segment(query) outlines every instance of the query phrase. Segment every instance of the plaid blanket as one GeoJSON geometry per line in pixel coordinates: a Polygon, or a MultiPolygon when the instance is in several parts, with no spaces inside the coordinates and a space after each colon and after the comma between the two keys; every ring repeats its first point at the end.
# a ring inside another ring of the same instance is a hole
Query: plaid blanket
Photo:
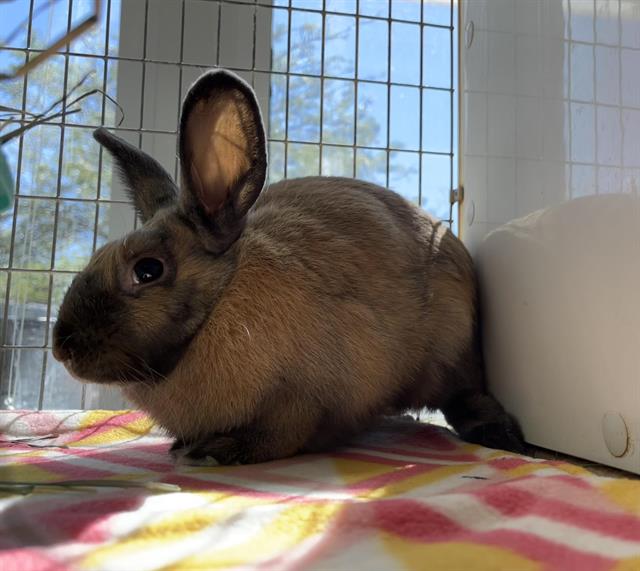
{"type": "Polygon", "coordinates": [[[579,467],[560,462],[536,460],[462,443],[443,428],[404,419],[384,421],[377,429],[332,454],[303,456],[254,466],[214,467],[174,466],[167,452],[170,442],[141,412],[14,412],[0,412],[0,567],[3,571],[66,570],[244,569],[249,570],[497,570],[628,571],[640,569],[640,481],[599,477],[579,467]]]}

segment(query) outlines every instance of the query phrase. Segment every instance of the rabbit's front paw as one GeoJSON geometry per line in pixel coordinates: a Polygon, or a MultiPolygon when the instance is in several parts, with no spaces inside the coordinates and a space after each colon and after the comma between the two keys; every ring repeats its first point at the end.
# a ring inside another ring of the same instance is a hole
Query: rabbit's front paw
{"type": "Polygon", "coordinates": [[[211,437],[193,442],[188,443],[181,440],[176,440],[170,450],[171,455],[173,456],[177,463],[182,464],[204,466],[231,465],[244,463],[240,444],[237,439],[231,436],[223,435],[212,435],[211,437]]]}

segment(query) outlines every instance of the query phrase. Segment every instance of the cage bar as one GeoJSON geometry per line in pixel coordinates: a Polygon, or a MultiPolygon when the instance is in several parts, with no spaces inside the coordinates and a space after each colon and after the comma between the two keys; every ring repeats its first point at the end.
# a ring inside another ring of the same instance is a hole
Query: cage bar
{"type": "MultiPolygon", "coordinates": [[[[259,94],[268,130],[268,144],[276,150],[271,158],[276,178],[294,173],[317,174],[333,169],[389,186],[391,179],[404,181],[398,191],[424,205],[441,204],[438,215],[451,224],[454,217],[448,196],[455,183],[454,119],[456,111],[454,44],[456,37],[456,0],[427,0],[420,2],[357,0],[340,4],[327,0],[276,0],[272,1],[214,0],[205,3],[183,0],[178,3],[175,38],[164,38],[168,45],[175,40],[175,52],[152,45],[151,13],[157,18],[167,0],[106,0],[94,36],[76,40],[58,53],[63,60],[62,76],[50,79],[54,87],[61,84],[64,95],[69,92],[72,66],[100,69],[90,85],[105,93],[112,92],[125,66],[139,66],[139,77],[134,77],[136,99],[119,101],[127,119],[119,127],[112,118],[112,104],[98,92],[84,105],[82,113],[43,123],[44,134],[57,130],[55,156],[49,165],[56,178],[40,187],[31,138],[24,134],[9,153],[16,174],[16,198],[13,210],[0,216],[1,249],[0,254],[0,329],[0,399],[4,408],[106,408],[117,401],[76,386],[51,356],[51,328],[55,322],[61,284],[67,283],[101,244],[127,229],[129,224],[121,215],[130,204],[115,178],[109,158],[98,148],[94,174],[82,189],[69,188],[69,169],[80,169],[65,133],[86,137],[87,148],[95,144],[90,133],[100,123],[142,147],[147,144],[177,178],[180,166],[172,143],[177,134],[180,100],[184,95],[186,82],[208,67],[223,66],[244,76],[256,87],[265,79],[270,87],[259,94]],[[419,76],[395,78],[394,25],[414,26],[419,31],[419,46],[402,57],[419,59],[419,76]],[[440,65],[425,53],[425,34],[446,34],[449,52],[448,85],[428,84],[424,65],[440,65]],[[417,119],[418,144],[414,147],[392,135],[399,130],[392,94],[417,90],[416,106],[403,110],[417,119]],[[437,149],[425,147],[425,132],[432,133],[425,93],[449,98],[449,122],[437,149]],[[186,54],[193,49],[190,14],[195,7],[211,17],[209,55],[195,61],[186,54]],[[362,44],[369,25],[386,28],[386,51],[377,63],[386,72],[380,76],[367,75],[368,60],[376,56],[376,45],[362,44]],[[221,58],[221,38],[230,33],[248,41],[247,56],[227,65],[221,58]],[[177,80],[176,100],[169,104],[162,100],[162,73],[177,80]],[[423,182],[439,176],[443,189],[441,198],[424,191],[423,182]],[[23,210],[35,216],[44,209],[51,217],[35,221],[35,227],[24,226],[20,218],[23,210]],[[449,165],[445,175],[425,169],[426,156],[449,165]],[[428,21],[428,11],[436,8],[448,11],[448,21],[428,21]],[[319,53],[319,67],[304,64],[305,47],[319,53]],[[353,22],[348,30],[328,33],[328,17],[334,22],[353,22]],[[308,102],[317,112],[301,107],[305,86],[319,98],[308,102]],[[70,244],[66,227],[75,224],[81,244],[70,244]],[[328,138],[327,129],[340,129],[343,116],[346,136],[328,138]],[[242,10],[249,11],[251,22],[248,30],[240,28],[242,10]],[[386,102],[367,97],[371,90],[386,91],[386,102]],[[159,116],[176,118],[174,128],[153,119],[159,116]],[[340,48],[347,63],[339,70],[334,63],[340,48]],[[265,55],[257,43],[268,38],[272,51],[265,55]],[[278,29],[277,17],[286,13],[286,27],[278,29]],[[405,169],[406,176],[391,175],[392,168],[405,169]],[[42,280],[47,285],[42,292],[34,286],[42,280]],[[391,156],[402,157],[396,166],[391,165],[391,156]],[[339,94],[327,99],[329,86],[339,94]],[[71,212],[79,213],[84,219],[69,218],[71,212]],[[285,61],[275,61],[284,48],[285,61]],[[73,262],[61,264],[70,255],[73,262]]],[[[43,31],[31,0],[25,14],[28,24],[26,42],[0,46],[1,60],[33,57],[46,49],[33,39],[43,31]]],[[[30,95],[43,82],[34,70],[26,75],[20,87],[21,122],[29,110],[30,95]]],[[[65,28],[69,30],[82,8],[81,0],[66,0],[65,28]]],[[[48,157],[50,136],[42,135],[45,145],[41,157],[48,157]]],[[[7,36],[0,23],[0,37],[7,36]]]]}

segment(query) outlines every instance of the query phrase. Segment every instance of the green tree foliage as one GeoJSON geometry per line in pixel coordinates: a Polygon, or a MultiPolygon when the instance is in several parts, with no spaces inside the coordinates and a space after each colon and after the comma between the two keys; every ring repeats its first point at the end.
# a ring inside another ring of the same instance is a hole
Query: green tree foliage
{"type": "MultiPolygon", "coordinates": [[[[16,228],[11,267],[15,269],[47,270],[51,268],[72,271],[80,270],[89,258],[94,247],[110,239],[110,219],[127,214],[121,206],[88,201],[97,197],[110,199],[112,168],[106,153],[100,159],[100,150],[91,137],[92,126],[115,124],[116,108],[98,93],[81,101],[82,112],[67,117],[64,130],[59,123],[37,127],[25,134],[19,166],[19,146],[17,140],[5,147],[14,172],[20,168],[19,196],[14,216],[13,210],[0,214],[0,267],[9,267],[12,227],[16,228]]],[[[323,141],[329,145],[323,148],[322,173],[361,177],[384,184],[387,167],[387,153],[383,150],[362,150],[358,152],[357,169],[354,173],[354,81],[324,80],[323,141]]],[[[320,101],[321,78],[291,77],[289,82],[288,105],[288,136],[317,144],[289,145],[287,171],[289,177],[319,173],[320,101]]],[[[103,87],[104,59],[71,56],[66,64],[64,56],[56,55],[29,75],[24,108],[31,112],[40,112],[63,96],[65,71],[67,75],[67,90],[77,84],[87,73],[91,74],[79,92],[103,87]]],[[[311,68],[320,50],[322,32],[320,26],[308,24],[297,31],[298,36],[292,39],[289,59],[299,69],[311,68]]],[[[16,273],[12,284],[11,299],[13,303],[47,303],[49,294],[49,276],[30,273],[20,279],[16,273]]],[[[269,136],[276,140],[285,138],[286,110],[286,76],[273,74],[270,91],[269,136]]],[[[371,145],[385,127],[370,111],[372,101],[360,96],[357,111],[358,145],[371,145]]],[[[23,96],[22,80],[3,84],[0,103],[21,108],[23,96]]],[[[94,53],[104,38],[104,28],[97,27],[83,37],[74,48],[77,52],[94,53]]],[[[270,145],[272,181],[283,177],[284,144],[270,145]]],[[[115,97],[117,89],[117,61],[110,61],[106,76],[106,92],[115,97]]],[[[325,59],[324,67],[327,74],[351,65],[344,56],[334,54],[325,59]]],[[[286,51],[274,49],[272,69],[287,70],[286,51]]],[[[287,26],[274,25],[271,36],[274,46],[286,42],[287,26]]],[[[67,276],[55,276],[53,302],[58,301],[69,280],[67,276]]],[[[6,62],[18,63],[18,56],[7,52],[6,62]]],[[[117,30],[112,27],[112,44],[117,46],[117,30]]],[[[342,39],[339,32],[333,37],[327,35],[326,42],[342,39]]]]}
{"type": "MultiPolygon", "coordinates": [[[[290,77],[288,99],[289,112],[286,116],[287,99],[286,80],[283,76],[273,76],[270,97],[270,136],[276,139],[285,139],[284,128],[288,118],[288,138],[316,143],[320,142],[320,112],[321,90],[323,90],[322,129],[323,154],[321,164],[317,145],[288,145],[287,176],[299,176],[319,173],[329,175],[354,176],[386,184],[387,152],[383,150],[358,150],[357,170],[352,147],[343,147],[339,145],[354,145],[356,125],[355,121],[357,107],[357,146],[373,146],[381,131],[386,129],[386,117],[375,117],[371,110],[372,104],[371,98],[360,93],[356,106],[355,97],[355,83],[347,79],[326,79],[322,82],[316,77],[290,77]]],[[[321,24],[307,21],[303,26],[293,30],[288,58],[291,67],[304,73],[318,73],[322,40],[321,24]]],[[[324,75],[343,75],[335,72],[353,68],[353,64],[344,55],[332,53],[324,58],[324,75]]],[[[275,46],[287,44],[287,22],[281,22],[273,25],[272,40],[275,46]]],[[[278,70],[287,70],[287,50],[275,48],[271,68],[278,70]]],[[[350,30],[340,30],[332,34],[325,34],[325,45],[337,41],[344,41],[350,30]]],[[[271,152],[272,163],[284,161],[277,155],[283,152],[284,146],[274,145],[271,152]]],[[[272,174],[272,179],[281,178],[283,169],[272,174]]]]}
{"type": "MultiPolygon", "coordinates": [[[[0,214],[0,265],[6,267],[9,263],[12,229],[15,223],[16,236],[13,244],[12,269],[46,270],[52,267],[63,270],[78,270],[84,265],[94,246],[95,203],[69,199],[96,199],[99,179],[103,198],[108,198],[111,178],[111,169],[106,162],[100,177],[99,150],[91,138],[91,130],[77,125],[99,126],[102,122],[102,96],[96,93],[80,102],[82,112],[67,117],[64,131],[59,123],[35,127],[24,135],[21,156],[19,142],[13,141],[5,147],[14,173],[20,169],[19,194],[15,209],[0,214]],[[58,196],[59,200],[46,200],[58,196]]],[[[39,113],[62,96],[66,62],[62,56],[55,56],[29,75],[24,108],[33,113],[39,113]]],[[[102,61],[94,58],[77,58],[69,58],[67,86],[69,90],[87,74],[91,74],[77,94],[102,86],[102,61]]],[[[49,280],[40,280],[32,273],[30,280],[14,280],[11,295],[13,303],[47,303],[49,280]]],[[[22,107],[23,81],[13,81],[4,89],[2,102],[15,107],[22,107]]],[[[101,216],[96,243],[104,242],[108,236],[107,216],[101,216]]],[[[112,123],[112,110],[108,101],[105,107],[105,120],[112,123]]],[[[107,214],[111,205],[100,206],[101,214],[107,214]]],[[[112,83],[116,80],[114,76],[108,79],[112,83]]]]}

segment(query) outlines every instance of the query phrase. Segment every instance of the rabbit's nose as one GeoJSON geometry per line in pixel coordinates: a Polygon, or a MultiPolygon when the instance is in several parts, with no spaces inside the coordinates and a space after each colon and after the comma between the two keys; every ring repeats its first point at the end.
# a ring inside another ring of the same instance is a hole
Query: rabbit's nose
{"type": "Polygon", "coordinates": [[[74,332],[72,327],[69,323],[59,319],[54,326],[53,337],[53,348],[52,352],[55,359],[61,362],[65,362],[73,358],[73,340],[74,332]]]}

